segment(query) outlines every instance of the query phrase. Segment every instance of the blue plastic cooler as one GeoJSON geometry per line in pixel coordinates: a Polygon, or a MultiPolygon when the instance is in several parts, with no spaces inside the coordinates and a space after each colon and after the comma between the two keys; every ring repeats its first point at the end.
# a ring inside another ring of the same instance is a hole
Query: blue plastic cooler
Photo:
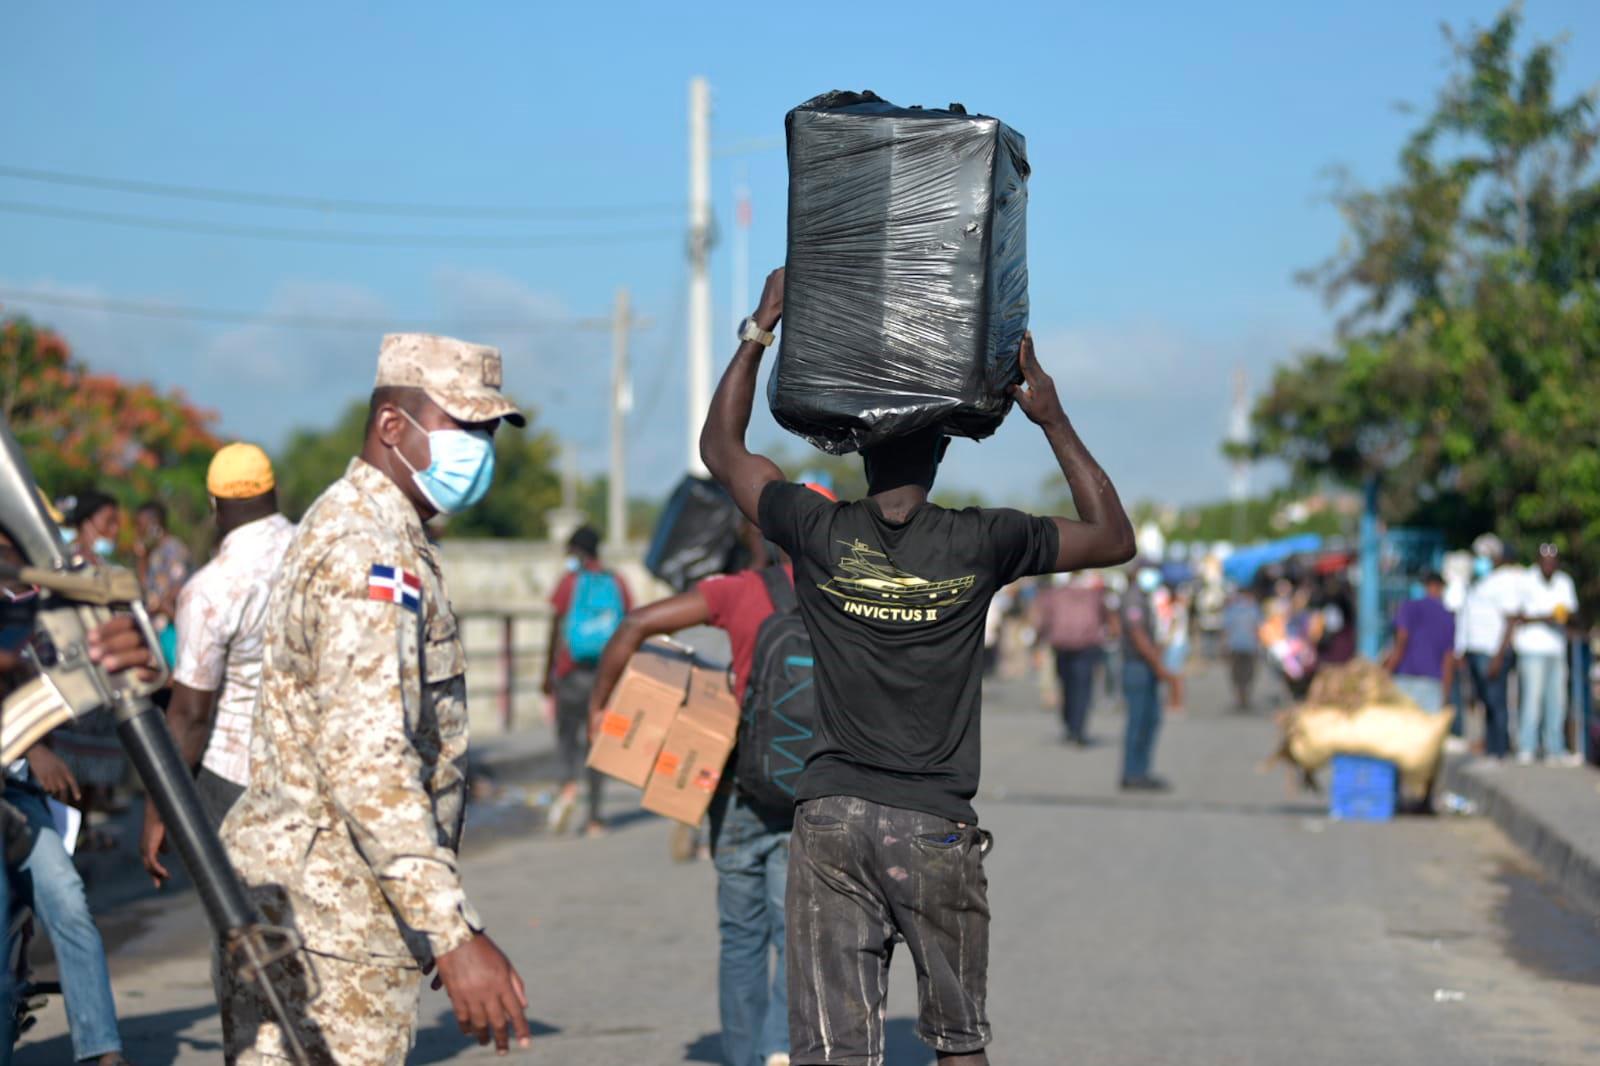
{"type": "Polygon", "coordinates": [[[1340,755],[1333,758],[1330,792],[1330,816],[1337,820],[1362,821],[1389,821],[1395,816],[1398,794],[1398,772],[1393,763],[1364,756],[1340,755]]]}

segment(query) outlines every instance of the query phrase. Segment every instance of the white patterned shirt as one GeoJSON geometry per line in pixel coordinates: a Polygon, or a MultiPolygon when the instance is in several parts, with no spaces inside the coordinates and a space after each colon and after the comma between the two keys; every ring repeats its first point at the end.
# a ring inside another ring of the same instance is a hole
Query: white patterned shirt
{"type": "Polygon", "coordinates": [[[201,765],[241,787],[249,783],[249,756],[254,710],[261,677],[267,603],[296,526],[281,515],[275,514],[236,528],[225,537],[214,559],[192,576],[179,595],[176,622],[179,644],[174,680],[192,689],[218,693],[214,727],[201,765]]]}

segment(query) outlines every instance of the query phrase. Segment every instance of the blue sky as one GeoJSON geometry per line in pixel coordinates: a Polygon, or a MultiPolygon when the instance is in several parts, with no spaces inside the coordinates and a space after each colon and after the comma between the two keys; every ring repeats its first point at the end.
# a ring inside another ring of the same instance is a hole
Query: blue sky
{"type": "MultiPolygon", "coordinates": [[[[1410,120],[1393,103],[1428,103],[1445,75],[1440,20],[1486,22],[1499,4],[1391,2],[1001,5],[858,5],[826,15],[780,5],[524,4],[6,5],[0,31],[12,43],[0,73],[0,166],[329,198],[528,207],[549,216],[515,221],[367,216],[177,200],[0,177],[0,289],[277,314],[351,317],[452,331],[505,348],[508,388],[577,447],[585,470],[604,468],[609,336],[561,323],[606,313],[620,284],[654,324],[636,337],[630,475],[636,492],[664,489],[682,470],[686,445],[683,391],[687,79],[703,73],[713,84],[715,144],[780,137],[785,110],[828,88],[870,88],[899,104],[952,102],[1001,117],[1027,135],[1032,166],[1029,236],[1033,332],[1078,427],[1129,499],[1206,500],[1226,494],[1227,469],[1218,456],[1235,365],[1259,388],[1275,364],[1327,338],[1330,316],[1291,276],[1330,254],[1340,235],[1323,171],[1340,163],[1364,181],[1384,180],[1410,120]],[[157,231],[11,213],[17,203],[237,226],[556,239],[550,246],[514,249],[356,246],[157,231]],[[510,319],[551,324],[515,334],[472,326],[510,319]],[[629,208],[627,217],[575,216],[576,208],[629,208]]],[[[58,326],[92,366],[183,388],[220,413],[223,431],[277,445],[295,425],[321,426],[369,388],[379,331],[319,331],[136,317],[0,297],[0,305],[58,326]]],[[[753,192],[750,290],[783,257],[786,168],[781,147],[713,164],[716,217],[729,235],[739,170],[753,192]]],[[[1041,438],[1017,415],[992,441],[953,447],[945,479],[1025,505],[1053,468],[1041,438]]],[[[1568,89],[1600,81],[1600,4],[1530,0],[1529,35],[1573,34],[1563,81],[1568,89]]],[[[730,243],[713,253],[718,368],[733,348],[730,243]]],[[[800,454],[759,403],[753,439],[800,454]]]]}

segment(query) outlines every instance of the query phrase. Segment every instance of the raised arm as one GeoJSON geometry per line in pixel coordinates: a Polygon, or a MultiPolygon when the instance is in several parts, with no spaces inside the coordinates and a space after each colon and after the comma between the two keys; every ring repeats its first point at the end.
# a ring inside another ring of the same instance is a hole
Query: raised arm
{"type": "Polygon", "coordinates": [[[710,608],[698,587],[681,594],[630,611],[608,642],[600,658],[590,703],[591,716],[597,715],[606,705],[628,661],[650,637],[674,633],[694,626],[708,624],[711,617],[710,608]]]}
{"type": "MultiPolygon", "coordinates": [[[[780,468],[767,457],[749,452],[745,442],[764,346],[756,341],[742,341],[714,393],[700,440],[701,458],[712,475],[730,494],[748,520],[758,524],[760,497],[767,484],[784,479],[780,468]]],[[[754,319],[761,329],[771,332],[776,328],[783,311],[784,272],[782,267],[769,275],[754,319]]]]}
{"type": "Polygon", "coordinates": [[[1055,566],[1057,572],[1116,566],[1131,560],[1136,551],[1135,533],[1112,482],[1080,439],[1063,410],[1053,380],[1039,367],[1030,333],[1025,335],[1021,346],[1020,361],[1025,386],[1013,386],[1012,395],[1026,416],[1042,429],[1071,491],[1079,518],[1052,517],[1059,534],[1060,545],[1055,566]]]}

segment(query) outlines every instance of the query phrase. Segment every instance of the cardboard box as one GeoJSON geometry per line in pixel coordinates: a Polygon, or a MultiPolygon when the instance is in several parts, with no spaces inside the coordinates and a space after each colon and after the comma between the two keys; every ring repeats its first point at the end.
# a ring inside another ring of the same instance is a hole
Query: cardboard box
{"type": "Polygon", "coordinates": [[[719,784],[736,739],[740,715],[739,704],[730,689],[725,671],[695,666],[689,680],[687,700],[679,710],[657,756],[642,802],[643,808],[692,826],[700,823],[719,784]]]}
{"type": "Polygon", "coordinates": [[[592,738],[587,766],[639,788],[645,787],[670,730],[689,691],[693,659],[686,651],[666,642],[651,642],[630,660],[609,701],[597,736],[592,738]]]}

